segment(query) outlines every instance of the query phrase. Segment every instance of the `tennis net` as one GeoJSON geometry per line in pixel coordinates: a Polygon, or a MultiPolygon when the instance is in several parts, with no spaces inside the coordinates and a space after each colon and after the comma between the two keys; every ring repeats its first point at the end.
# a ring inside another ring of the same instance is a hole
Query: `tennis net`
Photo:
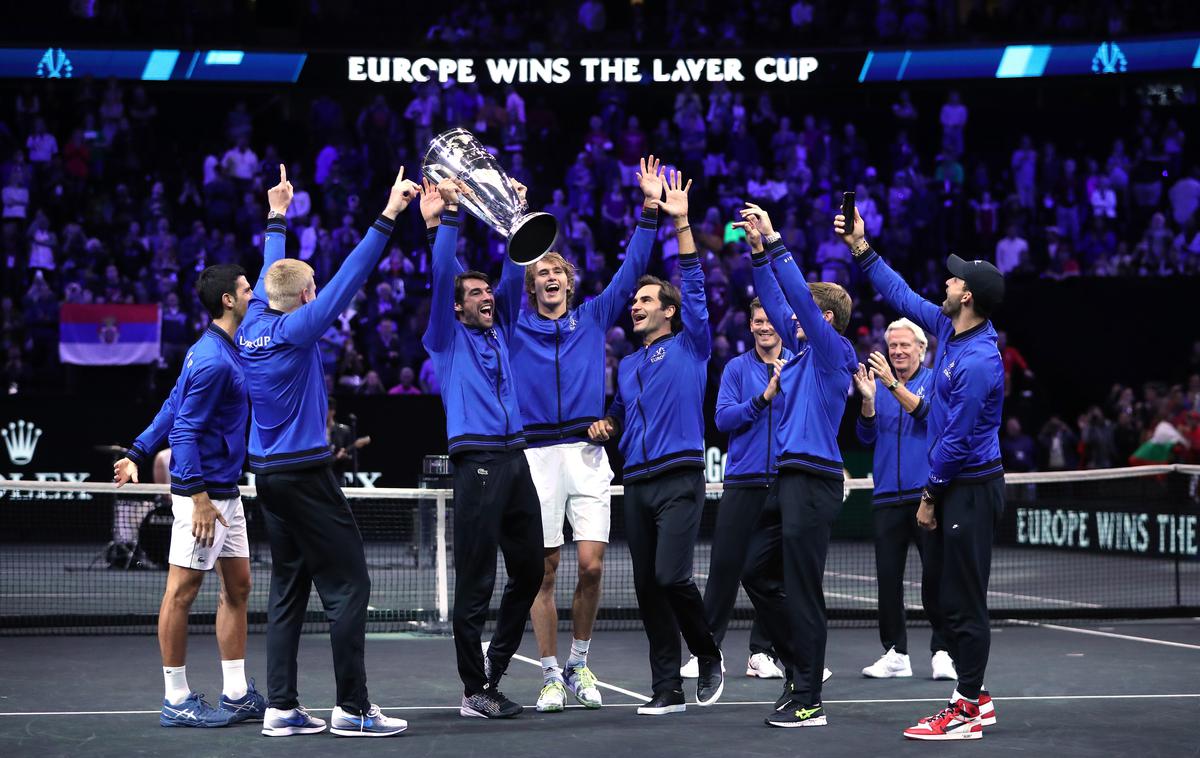
{"type": "MultiPolygon", "coordinates": [[[[1200,615],[1200,466],[1155,466],[1090,472],[1011,474],[1006,478],[1006,509],[994,547],[989,599],[993,619],[1064,619],[1200,615]]],[[[0,635],[153,633],[166,576],[165,567],[172,517],[165,485],[128,485],[117,491],[111,485],[0,480],[0,635]]],[[[345,489],[363,536],[373,586],[367,627],[372,631],[447,631],[453,584],[453,496],[448,489],[345,489]]],[[[833,532],[825,576],[826,601],[831,624],[870,625],[876,620],[876,575],[872,540],[871,479],[849,480],[847,499],[833,532]]],[[[621,487],[614,488],[612,538],[606,558],[598,629],[637,628],[640,623],[623,523],[621,487]]],[[[253,587],[249,607],[251,632],[265,630],[270,553],[255,490],[242,488],[250,538],[253,587]]],[[[695,554],[695,576],[701,588],[705,584],[721,486],[710,484],[695,554]]],[[[556,599],[566,629],[576,577],[574,549],[568,540],[561,559],[556,599]]],[[[206,582],[193,607],[192,626],[199,631],[214,624],[219,583],[214,576],[206,582]]],[[[911,548],[904,582],[911,618],[920,619],[920,563],[915,548],[911,548]]],[[[315,591],[309,602],[307,631],[326,628],[315,591]]],[[[743,592],[739,595],[733,625],[747,625],[754,612],[743,592]]],[[[494,612],[504,582],[503,559],[499,557],[494,612]]]]}

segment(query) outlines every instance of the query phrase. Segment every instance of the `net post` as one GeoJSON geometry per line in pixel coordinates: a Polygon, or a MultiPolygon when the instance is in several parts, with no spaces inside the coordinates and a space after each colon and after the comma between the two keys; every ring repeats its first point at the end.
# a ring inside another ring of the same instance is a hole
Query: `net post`
{"type": "Polygon", "coordinates": [[[448,593],[448,578],[446,532],[446,497],[445,490],[438,489],[436,497],[436,577],[437,609],[439,622],[445,624],[448,619],[449,600],[448,593]]]}

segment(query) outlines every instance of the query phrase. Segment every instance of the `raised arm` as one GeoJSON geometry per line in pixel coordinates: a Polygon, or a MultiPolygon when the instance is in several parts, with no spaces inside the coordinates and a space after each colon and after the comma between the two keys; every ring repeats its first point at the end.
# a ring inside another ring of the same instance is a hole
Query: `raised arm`
{"type": "Polygon", "coordinates": [[[852,230],[846,231],[845,217],[838,213],[834,220],[835,231],[849,247],[853,257],[867,275],[873,286],[893,309],[917,323],[926,331],[936,334],[942,333],[940,327],[948,325],[949,321],[938,306],[921,297],[908,286],[898,274],[887,265],[866,240],[864,223],[856,207],[852,230]]]}
{"type": "Polygon", "coordinates": [[[814,352],[814,359],[827,367],[840,366],[845,361],[842,337],[824,317],[824,312],[816,303],[801,270],[779,236],[773,229],[768,214],[760,207],[752,203],[747,203],[747,208],[741,211],[744,217],[754,216],[764,237],[763,241],[775,275],[783,294],[804,331],[806,339],[814,352]]]}
{"type": "Polygon", "coordinates": [[[656,234],[658,219],[658,208],[655,202],[661,197],[664,183],[660,161],[651,154],[648,159],[642,158],[637,178],[644,195],[641,214],[636,228],[627,245],[625,258],[612,279],[599,296],[586,307],[595,308],[596,320],[606,330],[615,324],[637,290],[637,282],[646,272],[656,234]]]}
{"type": "Polygon", "coordinates": [[[745,231],[747,240],[751,248],[752,269],[755,291],[772,325],[781,338],[783,345],[794,352],[798,351],[800,346],[793,321],[792,311],[776,279],[762,243],[762,234],[758,226],[756,217],[752,215],[731,225],[745,231]]]}
{"type": "Polygon", "coordinates": [[[670,215],[674,224],[679,245],[679,262],[681,274],[681,316],[685,343],[689,345],[696,357],[707,361],[711,354],[711,333],[709,324],[705,286],[705,278],[688,220],[688,193],[692,183],[689,179],[685,185],[681,172],[672,169],[667,176],[666,201],[654,200],[653,204],[660,210],[670,215]]]}
{"type": "Polygon", "coordinates": [[[268,191],[268,201],[270,212],[268,216],[266,232],[264,239],[263,263],[258,280],[254,288],[254,296],[266,302],[267,298],[265,286],[266,275],[271,266],[286,255],[286,213],[293,197],[293,189],[286,177],[286,166],[280,163],[280,182],[268,191]]]}
{"type": "Polygon", "coordinates": [[[286,316],[281,328],[286,339],[293,344],[314,343],[328,327],[336,316],[345,310],[377,264],[393,230],[395,219],[419,193],[420,189],[415,183],[403,179],[403,166],[393,187],[387,206],[326,286],[319,293],[316,299],[286,316]]]}
{"type": "Polygon", "coordinates": [[[443,180],[436,188],[445,200],[445,206],[437,230],[432,250],[432,273],[431,306],[428,325],[422,343],[430,353],[445,351],[452,344],[456,322],[454,282],[460,268],[456,256],[459,222],[457,189],[451,180],[443,180]]]}

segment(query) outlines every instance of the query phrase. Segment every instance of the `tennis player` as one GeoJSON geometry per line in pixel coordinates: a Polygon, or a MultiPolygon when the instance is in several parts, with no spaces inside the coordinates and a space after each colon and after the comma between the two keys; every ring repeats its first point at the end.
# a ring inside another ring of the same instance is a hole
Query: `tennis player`
{"type": "MultiPolygon", "coordinates": [[[[246,720],[262,720],[267,702],[245,675],[246,615],[251,581],[246,523],[238,485],[246,453],[247,391],[234,337],[245,315],[252,291],[242,267],[228,263],[207,267],[196,281],[199,298],[212,320],[200,339],[188,350],[178,381],[154,420],[113,467],[116,486],[139,479],[138,467],[147,464],[166,440],[171,446],[170,470],[173,523],[169,551],[167,581],[159,611],[158,630],[165,690],[159,721],[163,727],[219,727],[246,720]],[[216,618],[216,631],[223,672],[222,696],[215,708],[187,684],[186,661],[188,615],[206,574],[216,568],[221,586],[216,618]]],[[[281,183],[268,191],[272,207],[286,207],[291,191],[281,183]]]]}
{"type": "Polygon", "coordinates": [[[618,390],[606,417],[591,424],[588,437],[600,443],[620,432],[620,448],[625,458],[625,523],[639,607],[650,647],[653,698],[637,709],[641,715],[662,715],[686,710],[680,673],[680,633],[700,665],[695,704],[706,707],[718,701],[724,686],[720,652],[705,617],[703,600],[693,578],[693,553],[705,497],[703,469],[704,393],[711,343],[703,272],[687,219],[689,182],[683,186],[681,173],[670,170],[665,201],[654,200],[654,205],[672,216],[678,238],[683,293],[658,277],[642,276],[631,309],[634,333],[642,339],[643,348],[621,360],[618,373],[618,390]]]}
{"type": "Polygon", "coordinates": [[[642,159],[637,178],[644,195],[639,222],[628,244],[624,260],[608,285],[596,298],[574,308],[575,267],[560,254],[552,251],[528,267],[506,260],[496,299],[502,320],[514,325],[509,345],[528,448],[525,452],[541,504],[545,573],[531,612],[543,673],[543,686],[536,705],[538,712],[559,712],[564,710],[568,688],[578,702],[591,710],[602,706],[602,696],[587,662],[599,602],[604,555],[610,528],[610,486],[613,475],[604,446],[591,442],[586,435],[591,424],[604,415],[604,368],[606,334],[623,312],[647,267],[659,217],[655,204],[664,189],[660,163],[653,155],[642,159]],[[557,656],[556,575],[564,538],[564,519],[570,522],[577,553],[578,571],[572,606],[573,641],[564,673],[557,656]],[[529,308],[521,309],[521,300],[527,299],[529,308]]]}
{"type": "Polygon", "coordinates": [[[421,191],[400,169],[385,208],[319,296],[310,265],[284,256],[286,228],[284,215],[272,212],[266,235],[263,270],[238,338],[253,410],[249,447],[250,469],[255,473],[273,558],[267,631],[269,701],[263,732],[270,737],[322,732],[327,724],[300,708],[297,689],[298,646],[313,583],[316,587],[329,620],[337,696],[329,730],[340,736],[393,736],[407,727],[405,720],[385,716],[368,698],[364,658],[366,617],[371,586],[360,533],[332,468],[332,455],[326,441],[327,394],[317,340],[351,301],[378,262],[398,216],[421,191]]]}
{"type": "Polygon", "coordinates": [[[994,265],[983,260],[966,261],[956,255],[949,256],[945,298],[940,307],[918,296],[866,242],[863,221],[856,211],[852,226],[839,213],[833,225],[886,303],[927,331],[936,333],[939,353],[934,368],[933,401],[928,420],[929,429],[938,431],[927,453],[930,469],[916,514],[919,525],[933,533],[925,554],[930,573],[940,577],[938,604],[941,621],[959,678],[947,708],[903,731],[906,738],[921,740],[980,739],[986,724],[995,723],[995,711],[983,682],[991,645],[987,597],[994,530],[1004,508],[1004,484],[999,442],[1005,375],[994,329],[988,318],[1004,297],[1004,277],[994,265]]]}

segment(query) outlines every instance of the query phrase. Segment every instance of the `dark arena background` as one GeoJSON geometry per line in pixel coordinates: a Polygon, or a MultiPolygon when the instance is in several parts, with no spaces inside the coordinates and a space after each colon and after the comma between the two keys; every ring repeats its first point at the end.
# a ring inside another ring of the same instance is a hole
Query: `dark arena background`
{"type": "MultiPolygon", "coordinates": [[[[713,351],[708,369],[704,458],[708,495],[695,552],[695,582],[705,588],[728,443],[712,416],[725,363],[754,346],[746,312],[755,292],[744,232],[730,226],[747,200],[767,209],[809,280],[842,283],[854,300],[847,336],[864,364],[897,315],[880,299],[831,227],[845,191],[853,191],[873,247],[925,298],[944,299],[947,254],[991,261],[1007,276],[1006,302],[993,316],[1006,375],[1002,428],[1006,508],[997,530],[988,599],[994,636],[987,680],[1001,720],[974,749],[993,754],[1200,755],[1200,166],[1200,4],[1193,2],[954,0],[573,0],[561,3],[286,0],[153,3],[49,0],[5,5],[0,26],[0,545],[0,755],[335,755],[363,747],[324,736],[269,741],[251,724],[216,730],[162,730],[157,625],[172,520],[166,483],[143,465],[140,485],[114,489],[111,467],[157,413],[209,318],[194,291],[199,271],[215,263],[241,263],[255,281],[262,264],[267,195],[283,162],[296,193],[288,214],[287,255],[310,263],[320,289],[366,232],[401,166],[416,180],[431,138],[450,127],[468,128],[559,226],[555,247],[577,265],[576,302],[594,298],[614,276],[639,217],[638,158],[651,153],[692,180],[689,217],[705,273],[713,351]]],[[[536,713],[538,650],[529,627],[504,687],[527,711],[513,722],[461,719],[452,636],[454,509],[440,381],[420,340],[429,320],[431,252],[419,212],[406,209],[366,286],[319,340],[328,395],[336,404],[331,445],[370,440],[334,462],[362,534],[372,581],[366,660],[373,701],[411,725],[400,739],[373,745],[408,755],[513,755],[565,750],[663,755],[848,755],[929,749],[899,736],[917,712],[933,711],[949,687],[927,678],[920,558],[910,549],[905,581],[915,677],[880,681],[859,674],[880,652],[871,507],[872,453],[854,434],[861,396],[851,393],[838,439],[850,478],[825,567],[829,729],[769,730],[761,722],[779,687],[741,673],[754,607],[740,593],[725,646],[728,682],[718,706],[659,720],[633,716],[651,694],[618,485],[592,661],[607,700],[599,712],[536,713]]],[[[272,558],[251,472],[241,479],[252,558],[247,673],[265,684],[267,591],[272,558]]],[[[301,644],[301,693],[317,716],[335,705],[326,620],[314,591],[301,644]]],[[[191,610],[192,685],[220,690],[214,634],[218,582],[210,576],[191,610]]],[[[466,267],[498,276],[506,249],[502,237],[468,216],[458,252],[466,267]]],[[[639,348],[627,313],[608,334],[603,374],[610,399],[621,359],[639,348]]],[[[569,648],[576,560],[568,539],[559,574],[560,648],[569,648]]],[[[670,224],[660,223],[649,271],[678,282],[678,244],[670,224]]],[[[619,486],[623,459],[608,444],[619,486]]]]}

